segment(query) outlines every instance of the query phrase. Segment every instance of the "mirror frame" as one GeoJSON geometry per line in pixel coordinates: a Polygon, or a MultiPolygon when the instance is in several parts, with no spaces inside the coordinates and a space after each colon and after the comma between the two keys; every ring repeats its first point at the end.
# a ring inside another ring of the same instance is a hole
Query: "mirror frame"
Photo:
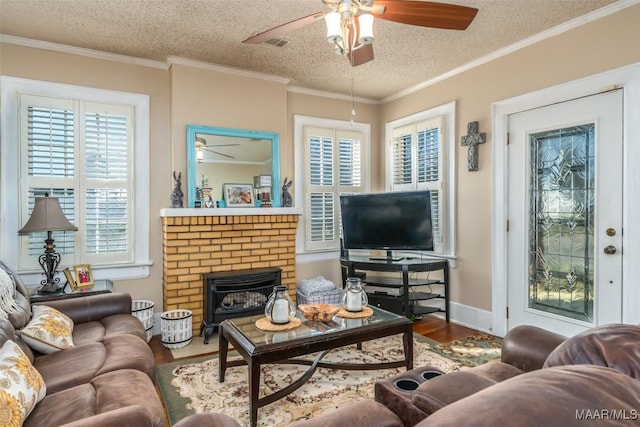
{"type": "Polygon", "coordinates": [[[201,134],[270,140],[272,149],[272,181],[273,185],[272,198],[272,207],[281,207],[279,139],[279,134],[274,132],[248,130],[218,127],[195,125],[187,125],[187,184],[188,204],[189,208],[195,208],[196,188],[196,157],[195,140],[196,134],[201,134]]]}

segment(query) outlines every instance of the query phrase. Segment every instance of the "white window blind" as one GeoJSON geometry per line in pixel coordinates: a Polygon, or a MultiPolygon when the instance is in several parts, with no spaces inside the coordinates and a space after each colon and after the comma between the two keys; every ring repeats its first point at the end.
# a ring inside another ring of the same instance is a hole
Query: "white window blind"
{"type": "Polygon", "coordinates": [[[305,150],[305,227],[306,231],[305,250],[319,250],[338,249],[340,232],[339,199],[340,194],[363,192],[363,170],[362,159],[363,133],[312,127],[307,126],[304,130],[305,150]]]}
{"type": "MultiPolygon", "coordinates": [[[[21,224],[28,220],[34,205],[35,198],[46,195],[59,198],[62,209],[67,217],[80,230],[53,233],[57,251],[63,255],[63,262],[68,265],[83,263],[98,265],[132,261],[132,209],[133,121],[134,112],[132,106],[102,104],[68,99],[20,95],[20,124],[21,132],[20,157],[22,166],[20,195],[22,194],[21,224]]],[[[46,232],[23,237],[20,265],[24,268],[36,267],[37,257],[42,251],[42,246],[46,232]]]]}
{"type": "Polygon", "coordinates": [[[442,213],[441,196],[443,185],[442,164],[443,160],[441,155],[443,143],[442,133],[443,127],[443,116],[421,121],[393,129],[390,142],[391,164],[391,191],[430,190],[434,244],[434,251],[439,253],[442,249],[443,236],[442,229],[442,213]]]}

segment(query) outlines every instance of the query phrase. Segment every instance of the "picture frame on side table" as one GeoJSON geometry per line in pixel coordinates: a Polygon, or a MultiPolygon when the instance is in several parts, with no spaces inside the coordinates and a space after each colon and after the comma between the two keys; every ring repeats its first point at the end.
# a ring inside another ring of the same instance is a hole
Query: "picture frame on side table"
{"type": "Polygon", "coordinates": [[[95,282],[91,268],[90,264],[82,264],[80,265],[75,265],[74,270],[76,278],[76,287],[86,287],[93,286],[95,282]]]}
{"type": "Polygon", "coordinates": [[[66,267],[63,271],[66,279],[72,291],[74,291],[77,289],[77,285],[71,272],[70,268],[66,267]]]}
{"type": "Polygon", "coordinates": [[[254,199],[253,186],[250,184],[239,184],[225,183],[223,186],[223,194],[226,205],[226,207],[254,207],[254,199]]]}

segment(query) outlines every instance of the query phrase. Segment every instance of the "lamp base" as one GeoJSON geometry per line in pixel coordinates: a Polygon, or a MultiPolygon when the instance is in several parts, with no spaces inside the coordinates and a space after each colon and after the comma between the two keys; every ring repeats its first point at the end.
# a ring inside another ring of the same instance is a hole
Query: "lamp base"
{"type": "Polygon", "coordinates": [[[38,289],[38,293],[44,294],[43,293],[49,294],[56,293],[61,293],[64,289],[64,285],[60,286],[59,283],[51,283],[43,285],[38,289]]]}

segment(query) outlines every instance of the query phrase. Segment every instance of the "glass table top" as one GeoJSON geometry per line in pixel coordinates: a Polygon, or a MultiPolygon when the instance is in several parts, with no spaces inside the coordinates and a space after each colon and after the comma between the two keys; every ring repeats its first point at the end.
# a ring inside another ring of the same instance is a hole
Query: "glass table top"
{"type": "Polygon", "coordinates": [[[369,318],[349,319],[336,316],[329,322],[320,322],[307,320],[298,310],[295,315],[300,319],[302,323],[299,327],[289,330],[274,332],[260,330],[255,326],[255,322],[264,317],[264,314],[247,317],[235,318],[225,320],[230,324],[256,346],[267,344],[280,343],[310,337],[331,334],[346,330],[360,328],[362,327],[392,320],[403,319],[408,320],[403,316],[388,312],[373,306],[368,306],[373,310],[373,314],[369,318]]]}

